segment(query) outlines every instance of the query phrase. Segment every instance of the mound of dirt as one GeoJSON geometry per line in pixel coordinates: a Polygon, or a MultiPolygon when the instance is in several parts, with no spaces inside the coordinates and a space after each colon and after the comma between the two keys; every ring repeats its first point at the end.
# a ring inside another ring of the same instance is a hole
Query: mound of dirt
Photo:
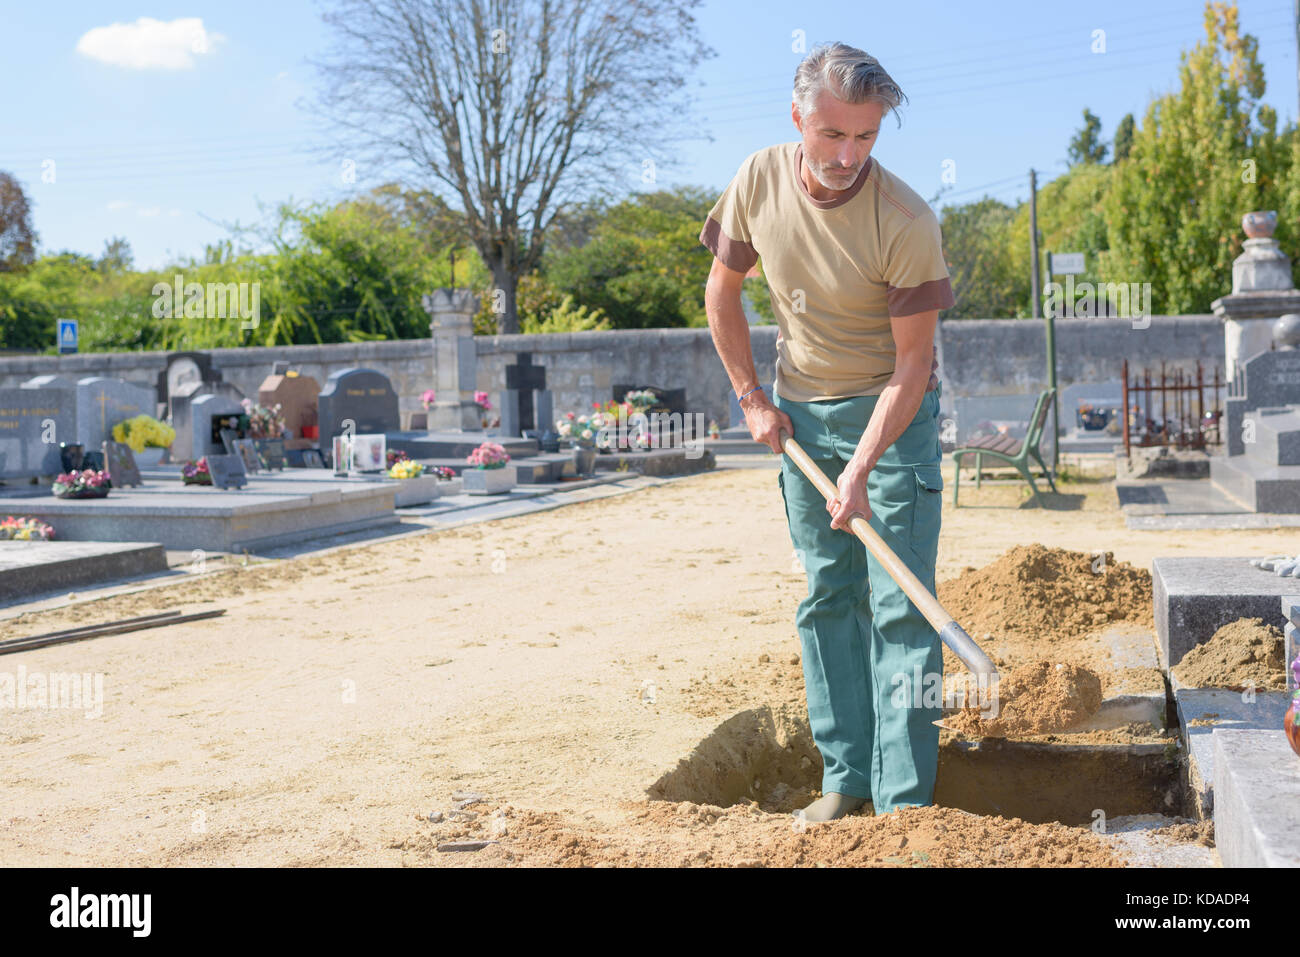
{"type": "Polygon", "coordinates": [[[985,712],[992,713],[993,707],[971,707],[945,718],[946,725],[968,734],[992,737],[1060,732],[1081,724],[1097,712],[1102,702],[1102,685],[1099,676],[1091,670],[1071,664],[1037,660],[1017,668],[999,682],[996,715],[985,718],[985,712]]]}
{"type": "Polygon", "coordinates": [[[938,584],[938,599],[978,642],[986,635],[1028,637],[1047,642],[1070,641],[1112,622],[1127,621],[1153,628],[1151,573],[1115,559],[1112,552],[1093,555],[1035,544],[1014,547],[992,563],[980,569],[968,568],[957,578],[938,584]]]}
{"type": "Polygon", "coordinates": [[[1259,690],[1286,690],[1284,639],[1280,630],[1258,618],[1240,618],[1219,628],[1209,640],[1189,651],[1173,669],[1174,676],[1185,686],[1242,689],[1250,685],[1259,690]]]}
{"type": "MultiPolygon", "coordinates": [[[[1127,859],[1087,828],[1052,823],[1036,824],[942,807],[903,808],[887,815],[857,814],[833,823],[795,827],[787,814],[765,814],[751,802],[724,808],[687,802],[648,801],[625,805],[626,825],[612,831],[579,822],[570,822],[555,813],[507,807],[501,813],[509,827],[497,827],[492,845],[453,863],[484,866],[677,867],[950,867],[954,866],[1123,867],[1127,859]]],[[[437,833],[414,835],[399,844],[414,860],[452,857],[436,851],[449,838],[437,833]]],[[[456,828],[457,839],[481,837],[461,832],[472,829],[456,828]]]]}

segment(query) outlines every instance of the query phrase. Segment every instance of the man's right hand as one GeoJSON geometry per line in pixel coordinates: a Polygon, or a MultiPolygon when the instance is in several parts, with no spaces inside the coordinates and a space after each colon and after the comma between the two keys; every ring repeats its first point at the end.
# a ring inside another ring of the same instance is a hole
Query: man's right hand
{"type": "Polygon", "coordinates": [[[768,446],[776,453],[781,454],[780,432],[783,428],[793,438],[794,428],[790,417],[774,405],[761,389],[741,403],[747,425],[754,440],[768,446]]]}

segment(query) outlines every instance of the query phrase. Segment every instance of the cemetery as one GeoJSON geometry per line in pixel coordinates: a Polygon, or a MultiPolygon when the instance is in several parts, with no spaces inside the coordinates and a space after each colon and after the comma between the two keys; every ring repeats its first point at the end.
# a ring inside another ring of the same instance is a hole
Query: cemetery
{"type": "MultiPolygon", "coordinates": [[[[1300,509],[1293,500],[1300,481],[1300,321],[1289,315],[1223,338],[1236,363],[1216,394],[1216,371],[1181,363],[1153,378],[1119,359],[1116,378],[1065,383],[1056,422],[1049,415],[1056,391],[964,395],[959,376],[948,396],[945,444],[954,463],[951,517],[983,542],[952,556],[939,596],[969,624],[1008,673],[1042,659],[1049,624],[1069,608],[1051,651],[1098,687],[1097,697],[1064,726],[1029,724],[1019,733],[990,732],[962,705],[961,662],[948,660],[937,807],[1020,821],[1007,846],[1039,846],[1049,825],[1086,827],[1099,804],[1115,820],[1114,840],[1097,847],[1073,838],[1068,855],[1190,864],[1300,864],[1297,821],[1263,813],[1260,797],[1292,759],[1282,726],[1292,699],[1280,665],[1269,687],[1208,687],[1177,672],[1227,633],[1258,621],[1291,662],[1300,614],[1300,579],[1260,567],[1264,554],[1300,551],[1280,533],[1300,509]],[[1069,521],[1072,500],[1098,509],[1110,495],[1120,527],[1067,534],[1074,549],[1025,550],[1017,546],[1025,520],[1069,521]],[[1115,481],[1091,490],[1049,472],[1050,455],[1093,474],[1114,462],[1115,481]],[[1213,822],[1215,841],[1166,839],[1153,822],[1213,822]],[[1036,602],[1043,625],[1020,630],[1004,608],[1036,602]],[[1115,536],[1149,559],[1134,565],[1112,559],[1115,536]],[[1141,538],[1178,530],[1181,546],[1171,555],[1141,538]],[[1244,538],[1235,558],[1218,541],[1233,528],[1244,538]],[[1020,591],[1042,579],[1066,591],[1020,591]]],[[[476,527],[500,527],[498,553],[509,557],[537,530],[563,527],[562,514],[614,509],[621,490],[678,500],[677,484],[714,471],[719,495],[769,473],[770,450],[752,440],[733,394],[725,412],[696,413],[689,388],[656,372],[608,377],[609,395],[593,389],[558,406],[548,378],[554,356],[530,346],[491,370],[500,386],[484,391],[463,295],[442,290],[429,298],[433,353],[419,412],[403,414],[404,397],[380,368],[346,365],[319,379],[283,359],[272,362],[251,396],[230,382],[210,353],[170,353],[150,388],[107,376],[36,375],[3,392],[0,511],[26,522],[0,550],[0,600],[13,606],[61,591],[152,581],[180,595],[201,585],[165,584],[188,555],[313,554],[313,542],[354,541],[337,555],[363,555],[373,539],[424,552],[410,530],[469,539],[476,527]]],[[[816,795],[820,764],[789,668],[770,688],[753,684],[777,659],[761,653],[762,668],[731,669],[728,687],[750,688],[763,702],[728,714],[693,697],[681,731],[715,722],[679,759],[638,771],[649,805],[697,808],[704,821],[749,823],[747,807],[780,814],[816,795]]],[[[521,849],[567,832],[557,821],[503,805],[494,814],[520,815],[521,849]]],[[[435,827],[440,841],[480,839],[482,828],[435,827]]],[[[606,844],[577,841],[586,861],[611,860],[606,844]]],[[[672,563],[695,564],[688,535],[672,563]]],[[[270,584],[289,566],[280,561],[261,573],[270,584]]],[[[653,676],[639,694],[643,705],[655,703],[653,676]]],[[[943,816],[917,826],[952,827],[960,820],[943,816]]],[[[1233,287],[1260,309],[1260,292],[1233,287]]],[[[630,547],[637,526],[619,525],[630,547]]],[[[788,574],[768,587],[791,588],[788,574]]]]}

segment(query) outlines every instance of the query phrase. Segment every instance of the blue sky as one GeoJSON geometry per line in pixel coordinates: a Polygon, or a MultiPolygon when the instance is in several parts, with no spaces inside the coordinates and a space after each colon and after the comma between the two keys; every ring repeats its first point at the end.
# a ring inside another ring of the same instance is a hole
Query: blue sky
{"type": "MultiPolygon", "coordinates": [[[[0,119],[0,168],[16,175],[32,199],[42,252],[70,249],[98,256],[109,236],[126,236],[141,267],[156,267],[228,236],[222,223],[258,220],[258,202],[338,199],[376,185],[361,174],[354,185],[343,185],[337,162],[312,149],[328,141],[319,121],[301,106],[318,82],[307,60],[322,53],[329,37],[317,4],[303,0],[133,3],[73,1],[54,5],[7,3],[3,12],[7,54],[0,71],[7,97],[0,119]],[[97,29],[136,22],[145,16],[165,24],[173,62],[138,70],[111,62],[125,56],[122,35],[97,29]]],[[[1089,4],[1039,0],[910,0],[906,3],[845,4],[835,26],[804,13],[788,0],[708,0],[697,14],[704,41],[717,51],[693,76],[700,139],[682,144],[679,167],[659,170],[660,184],[692,183],[720,190],[748,152],[798,137],[789,120],[789,87],[800,54],[791,49],[800,30],[808,47],[822,40],[843,39],[877,56],[909,96],[901,128],[889,118],[872,154],[927,198],[938,190],[945,161],[956,165],[951,197],[963,202],[987,193],[1009,201],[1024,197],[1031,165],[1045,181],[1063,171],[1066,145],[1086,106],[1101,117],[1106,140],[1126,111],[1141,117],[1150,98],[1176,86],[1179,51],[1192,48],[1203,33],[1200,0],[1094,0],[1089,4]],[[1105,30],[1105,53],[1093,53],[1095,30],[1105,30]]],[[[1243,28],[1258,37],[1271,102],[1284,124],[1297,116],[1297,66],[1291,0],[1240,0],[1243,28]]],[[[640,165],[629,174],[628,191],[639,188],[640,165]]]]}

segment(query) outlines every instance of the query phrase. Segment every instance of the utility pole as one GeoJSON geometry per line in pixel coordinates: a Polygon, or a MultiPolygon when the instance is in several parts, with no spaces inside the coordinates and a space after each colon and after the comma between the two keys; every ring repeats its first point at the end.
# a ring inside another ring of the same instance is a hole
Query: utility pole
{"type": "MultiPolygon", "coordinates": [[[[1037,219],[1036,202],[1036,172],[1033,168],[1029,171],[1030,193],[1030,240],[1031,262],[1031,318],[1039,319],[1040,282],[1037,219]]],[[[1300,0],[1294,1],[1300,4],[1300,0]]]]}
{"type": "MultiPolygon", "coordinates": [[[[1053,475],[1057,470],[1059,433],[1059,408],[1056,396],[1057,380],[1054,316],[1050,308],[1045,318],[1045,331],[1047,358],[1047,373],[1048,387],[1053,391],[1051,425],[1051,454],[1050,469],[1053,475]]],[[[1031,168],[1029,175],[1030,179],[1030,242],[1032,262],[1031,285],[1033,302],[1031,315],[1035,319],[1039,318],[1040,292],[1040,258],[1039,254],[1036,194],[1036,171],[1031,168]]],[[[1050,260],[1049,256],[1049,277],[1050,282],[1050,260]]]]}
{"type": "MultiPolygon", "coordinates": [[[[1297,66],[1298,102],[1300,102],[1300,0],[1293,0],[1293,18],[1295,22],[1296,43],[1298,59],[1297,66]]],[[[1297,122],[1300,123],[1300,112],[1297,115],[1297,122]]]]}

